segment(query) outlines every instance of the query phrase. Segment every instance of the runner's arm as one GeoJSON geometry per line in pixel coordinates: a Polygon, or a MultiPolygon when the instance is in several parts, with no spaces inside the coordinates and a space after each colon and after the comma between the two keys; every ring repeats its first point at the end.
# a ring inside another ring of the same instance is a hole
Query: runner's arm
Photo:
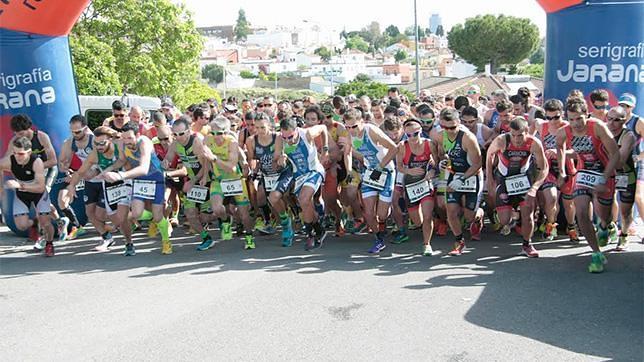
{"type": "Polygon", "coordinates": [[[549,168],[548,162],[546,160],[544,151],[543,146],[539,140],[535,138],[531,148],[531,152],[535,157],[535,161],[537,168],[537,175],[531,187],[535,193],[539,189],[545,180],[548,174],[549,168]]]}
{"type": "Polygon", "coordinates": [[[613,175],[615,170],[617,166],[620,161],[620,153],[616,142],[610,133],[610,132],[604,122],[596,122],[595,125],[595,133],[602,143],[606,151],[609,161],[604,171],[604,176],[607,181],[613,175]]]}
{"type": "MultiPolygon", "coordinates": [[[[132,179],[146,175],[148,173],[151,166],[151,159],[153,151],[153,145],[151,140],[144,138],[140,145],[141,148],[140,153],[139,165],[129,170],[124,171],[120,174],[122,179],[132,179]]],[[[121,156],[124,157],[124,151],[121,156]]]]}
{"type": "Polygon", "coordinates": [[[378,164],[379,168],[383,168],[396,157],[397,149],[396,145],[382,130],[378,128],[372,127],[370,135],[375,142],[380,145],[385,147],[388,151],[384,158],[378,164]]]}
{"type": "Polygon", "coordinates": [[[38,132],[37,136],[40,137],[39,139],[43,147],[45,153],[47,157],[47,161],[43,163],[43,168],[48,169],[58,165],[56,153],[48,135],[42,132],[38,132]]]}
{"type": "Polygon", "coordinates": [[[625,138],[622,144],[619,148],[620,156],[620,161],[618,162],[617,169],[622,169],[626,163],[629,157],[631,157],[632,151],[636,141],[635,135],[631,132],[628,132],[625,136],[625,138]]]}
{"type": "Polygon", "coordinates": [[[71,160],[71,139],[66,139],[61,148],[60,156],[58,162],[59,172],[60,172],[64,173],[68,171],[70,166],[71,160]]]}
{"type": "Polygon", "coordinates": [[[557,158],[558,164],[560,165],[559,169],[559,173],[558,178],[566,178],[566,169],[565,164],[566,166],[565,160],[567,156],[566,143],[566,134],[563,127],[557,131],[556,136],[557,158]]]}
{"type": "Polygon", "coordinates": [[[464,173],[463,178],[466,179],[479,173],[482,167],[482,160],[481,151],[477,141],[475,135],[471,133],[465,133],[463,136],[463,147],[469,156],[471,156],[471,165],[469,169],[464,173]]]}
{"type": "Polygon", "coordinates": [[[503,137],[496,136],[491,143],[487,151],[486,162],[486,180],[493,180],[493,175],[494,165],[493,167],[495,157],[499,151],[502,151],[503,147],[503,137]]]}
{"type": "Polygon", "coordinates": [[[87,158],[82,164],[78,171],[72,174],[70,180],[68,184],[68,188],[74,187],[91,168],[93,166],[97,163],[98,158],[96,149],[93,149],[91,153],[89,154],[87,158]]]}

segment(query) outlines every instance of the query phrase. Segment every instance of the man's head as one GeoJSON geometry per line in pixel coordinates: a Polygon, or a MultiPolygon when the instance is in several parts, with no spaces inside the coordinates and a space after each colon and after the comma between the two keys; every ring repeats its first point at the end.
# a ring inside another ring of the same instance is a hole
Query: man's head
{"type": "Polygon", "coordinates": [[[440,126],[447,134],[451,136],[455,136],[459,131],[460,121],[459,112],[455,108],[448,107],[441,109],[440,116],[440,126]]]}
{"type": "Polygon", "coordinates": [[[434,123],[435,119],[435,114],[433,109],[427,104],[422,103],[417,106],[415,110],[419,120],[422,124],[423,129],[426,131],[430,130],[434,123]]]}
{"type": "Polygon", "coordinates": [[[85,117],[79,114],[73,116],[70,120],[70,130],[74,139],[78,141],[82,140],[86,137],[87,121],[85,117]]]}
{"type": "Polygon", "coordinates": [[[578,98],[574,97],[568,99],[566,106],[566,111],[568,120],[572,128],[575,129],[580,130],[584,128],[586,124],[588,111],[587,105],[583,98],[578,98]]]}
{"type": "Polygon", "coordinates": [[[510,96],[510,102],[512,103],[513,107],[513,114],[516,116],[523,116],[526,112],[525,104],[524,99],[523,97],[517,94],[510,96]]]}
{"type": "Polygon", "coordinates": [[[449,94],[444,97],[444,103],[446,107],[450,107],[455,108],[455,98],[453,95],[449,94]]]}
{"type": "Polygon", "coordinates": [[[280,131],[283,141],[289,144],[295,144],[298,140],[298,131],[297,133],[298,125],[298,121],[296,117],[291,117],[280,120],[280,131]]]}
{"type": "Polygon", "coordinates": [[[556,99],[549,99],[544,103],[545,119],[550,122],[556,122],[560,121],[563,115],[563,104],[560,100],[556,99]]]}
{"type": "Polygon", "coordinates": [[[470,102],[470,98],[463,96],[458,96],[454,101],[454,108],[459,111],[460,111],[471,104],[473,104],[470,102]]]}
{"type": "Polygon", "coordinates": [[[127,122],[122,128],[121,134],[121,138],[125,146],[134,151],[137,147],[137,141],[139,128],[137,124],[133,122],[127,122]]]}
{"type": "MultiPolygon", "coordinates": [[[[172,143],[173,139],[172,131],[170,127],[166,125],[161,127],[157,130],[157,138],[164,149],[167,149],[170,144],[172,143]]],[[[184,117],[186,116],[181,116],[184,117]]]]}
{"type": "Polygon", "coordinates": [[[231,121],[227,118],[222,116],[218,116],[210,122],[210,128],[211,128],[210,132],[214,137],[216,141],[223,139],[224,136],[230,132],[231,128],[231,121]]]}
{"type": "Polygon", "coordinates": [[[363,128],[363,117],[362,112],[356,109],[351,109],[343,115],[345,126],[351,135],[355,136],[361,132],[363,128]]]}
{"type": "MultiPolygon", "coordinates": [[[[188,143],[191,135],[190,124],[187,116],[182,116],[173,123],[172,128],[172,135],[180,144],[185,145],[188,143]]],[[[163,126],[158,129],[167,127],[163,126]]]]}
{"type": "Polygon", "coordinates": [[[333,107],[328,103],[324,103],[321,105],[326,111],[326,113],[319,107],[315,105],[308,107],[304,113],[305,125],[308,127],[321,124],[327,119],[331,120],[333,115],[333,107]],[[330,107],[330,112],[328,111],[330,107]]]}
{"type": "Polygon", "coordinates": [[[272,127],[270,117],[266,113],[262,112],[256,112],[253,117],[254,121],[254,126],[257,134],[262,135],[267,135],[272,131],[272,127]]]}
{"type": "Polygon", "coordinates": [[[612,107],[608,112],[606,119],[609,130],[614,133],[618,133],[620,129],[624,127],[625,122],[628,122],[626,110],[620,106],[612,107]]]}
{"type": "Polygon", "coordinates": [[[472,132],[476,133],[476,131],[478,120],[478,110],[471,106],[467,106],[469,107],[465,107],[461,113],[461,122],[472,132]]]}
{"type": "Polygon", "coordinates": [[[510,128],[511,142],[515,145],[520,146],[524,144],[528,130],[529,125],[526,119],[522,117],[515,117],[510,123],[510,128]]]}
{"type": "Polygon", "coordinates": [[[10,126],[12,130],[16,135],[18,137],[26,137],[31,138],[32,129],[31,131],[32,124],[32,120],[28,115],[24,114],[17,114],[12,117],[10,121],[10,126]]]}
{"type": "Polygon", "coordinates": [[[480,88],[478,85],[474,84],[468,88],[467,93],[467,97],[471,100],[470,104],[478,104],[479,98],[481,94],[480,88]]]}
{"type": "Polygon", "coordinates": [[[158,128],[167,124],[167,119],[163,112],[156,111],[152,113],[151,118],[152,123],[154,127],[158,128]]]}
{"type": "Polygon", "coordinates": [[[204,111],[204,109],[200,107],[196,107],[193,111],[192,116],[193,122],[199,125],[200,126],[204,126],[208,124],[209,120],[207,116],[204,111]]]}
{"type": "Polygon", "coordinates": [[[106,126],[99,126],[94,131],[94,146],[98,152],[104,154],[110,150],[111,140],[119,137],[118,132],[111,128],[106,126]]]}
{"type": "Polygon", "coordinates": [[[112,104],[112,115],[115,123],[120,124],[125,122],[127,114],[128,113],[127,108],[124,103],[119,100],[115,100],[112,104]]]}
{"type": "Polygon", "coordinates": [[[295,101],[292,106],[292,110],[293,114],[303,117],[304,117],[304,113],[305,109],[304,105],[302,101],[295,101]]]}
{"type": "Polygon", "coordinates": [[[25,164],[30,157],[32,150],[32,143],[27,137],[21,136],[14,139],[12,144],[13,148],[13,153],[15,157],[17,162],[21,164],[25,164]]]}
{"type": "Polygon", "coordinates": [[[396,143],[398,143],[402,137],[403,131],[403,126],[401,121],[395,115],[390,117],[386,117],[383,122],[382,126],[385,133],[390,139],[396,143]]]}
{"type": "Polygon", "coordinates": [[[618,104],[624,108],[627,114],[627,117],[630,119],[632,115],[632,111],[636,105],[636,98],[633,94],[629,93],[625,93],[621,95],[619,99],[618,104]]]}
{"type": "Polygon", "coordinates": [[[398,98],[400,95],[399,89],[396,87],[390,87],[388,90],[388,94],[387,94],[390,99],[393,98],[398,98]]]}
{"type": "Polygon", "coordinates": [[[134,122],[139,123],[142,121],[143,115],[143,109],[139,106],[133,106],[130,110],[129,115],[129,119],[134,122]]]}
{"type": "Polygon", "coordinates": [[[590,100],[592,105],[595,110],[600,111],[606,111],[610,109],[609,99],[609,95],[607,91],[603,89],[594,89],[590,94],[590,100]]]}

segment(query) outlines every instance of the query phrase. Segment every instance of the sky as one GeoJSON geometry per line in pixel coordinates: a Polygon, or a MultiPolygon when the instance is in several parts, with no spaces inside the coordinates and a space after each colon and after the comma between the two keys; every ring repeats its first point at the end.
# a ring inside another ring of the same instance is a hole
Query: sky
{"type": "MultiPolygon", "coordinates": [[[[239,8],[244,9],[251,26],[304,25],[304,21],[330,29],[351,31],[360,29],[366,26],[372,21],[377,21],[383,31],[390,24],[397,25],[401,31],[414,23],[413,0],[381,1],[367,0],[277,1],[255,0],[238,0],[230,3],[210,0],[172,0],[176,3],[183,2],[192,13],[197,26],[230,25],[235,24],[239,8]]],[[[429,18],[432,13],[441,14],[444,30],[449,30],[453,25],[464,22],[467,18],[487,14],[502,14],[531,19],[538,27],[542,37],[545,36],[546,16],[544,12],[535,0],[491,0],[487,1],[467,0],[445,0],[441,1],[417,0],[418,25],[426,29],[429,25],[429,18]]]]}

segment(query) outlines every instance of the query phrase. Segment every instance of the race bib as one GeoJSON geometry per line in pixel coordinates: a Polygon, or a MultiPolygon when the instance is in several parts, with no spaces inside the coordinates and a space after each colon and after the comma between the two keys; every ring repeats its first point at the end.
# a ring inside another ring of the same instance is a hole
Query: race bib
{"type": "Polygon", "coordinates": [[[432,188],[429,182],[425,179],[419,181],[405,186],[409,202],[414,203],[431,194],[432,188]]]}
{"type": "Polygon", "coordinates": [[[78,183],[77,185],[76,183],[75,190],[78,191],[83,191],[85,188],[85,182],[82,178],[78,183]]]}
{"type": "Polygon", "coordinates": [[[122,183],[117,185],[109,186],[105,186],[105,190],[107,202],[108,205],[112,205],[124,200],[126,200],[129,196],[130,190],[130,186],[122,183]]]}
{"type": "Polygon", "coordinates": [[[616,182],[616,190],[621,191],[627,191],[629,183],[629,175],[626,173],[618,173],[615,178],[616,182]]]}
{"type": "Polygon", "coordinates": [[[270,192],[275,191],[276,188],[278,183],[279,178],[280,174],[273,174],[269,175],[265,175],[264,178],[264,184],[265,190],[266,192],[270,192]]]}
{"type": "Polygon", "coordinates": [[[225,180],[221,180],[220,183],[223,194],[225,197],[242,195],[243,193],[242,179],[229,179],[225,180]]]}
{"type": "Polygon", "coordinates": [[[362,183],[365,185],[377,190],[380,191],[384,190],[388,175],[388,172],[385,170],[383,170],[380,176],[377,180],[372,180],[371,175],[374,170],[372,169],[366,169],[363,175],[362,183]]]}
{"type": "Polygon", "coordinates": [[[141,198],[148,200],[152,200],[155,198],[156,188],[156,181],[150,180],[134,180],[133,189],[133,196],[141,198]]]}
{"type": "Polygon", "coordinates": [[[510,176],[505,179],[505,183],[507,194],[510,196],[523,194],[527,193],[531,186],[530,182],[527,175],[520,174],[518,175],[510,176]]]}
{"type": "Polygon", "coordinates": [[[576,177],[576,185],[592,189],[594,189],[596,185],[605,183],[605,179],[602,173],[594,171],[588,170],[582,170],[577,172],[576,177]]]}
{"type": "Polygon", "coordinates": [[[209,190],[207,187],[205,187],[198,185],[194,185],[188,192],[186,195],[187,200],[197,203],[201,203],[205,202],[208,196],[209,190]]]}
{"type": "MultiPolygon", "coordinates": [[[[478,176],[475,175],[463,180],[461,187],[454,191],[458,192],[469,193],[473,193],[477,191],[477,177],[478,176]]],[[[464,175],[464,173],[457,173],[454,175],[454,179],[455,179],[464,175]]]]}

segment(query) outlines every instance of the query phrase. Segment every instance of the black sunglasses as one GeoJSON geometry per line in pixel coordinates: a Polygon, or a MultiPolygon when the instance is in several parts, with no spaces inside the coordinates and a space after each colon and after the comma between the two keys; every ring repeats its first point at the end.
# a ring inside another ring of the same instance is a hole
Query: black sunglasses
{"type": "Polygon", "coordinates": [[[109,141],[105,140],[106,141],[98,142],[94,142],[94,146],[97,146],[102,147],[107,145],[109,141]]]}
{"type": "Polygon", "coordinates": [[[187,132],[188,134],[188,130],[183,130],[185,131],[177,132],[173,132],[173,134],[175,137],[180,136],[182,136],[186,134],[187,132]]]}
{"type": "Polygon", "coordinates": [[[445,129],[446,130],[453,130],[457,128],[459,126],[442,126],[441,124],[441,128],[445,129]]]}
{"type": "Polygon", "coordinates": [[[358,125],[356,124],[352,126],[345,125],[346,128],[349,129],[354,129],[358,127],[358,125]]]}
{"type": "Polygon", "coordinates": [[[408,138],[412,138],[416,137],[422,132],[418,131],[415,131],[417,132],[410,133],[406,133],[406,134],[408,138]]]}
{"type": "Polygon", "coordinates": [[[210,133],[213,135],[220,136],[218,135],[223,135],[226,133],[223,131],[211,131],[210,133]]]}
{"type": "Polygon", "coordinates": [[[547,121],[548,120],[557,120],[561,118],[561,115],[558,115],[554,116],[547,116],[545,117],[547,121]]]}
{"type": "Polygon", "coordinates": [[[163,138],[159,137],[158,136],[158,140],[161,141],[167,141],[171,138],[167,137],[163,138]]]}

